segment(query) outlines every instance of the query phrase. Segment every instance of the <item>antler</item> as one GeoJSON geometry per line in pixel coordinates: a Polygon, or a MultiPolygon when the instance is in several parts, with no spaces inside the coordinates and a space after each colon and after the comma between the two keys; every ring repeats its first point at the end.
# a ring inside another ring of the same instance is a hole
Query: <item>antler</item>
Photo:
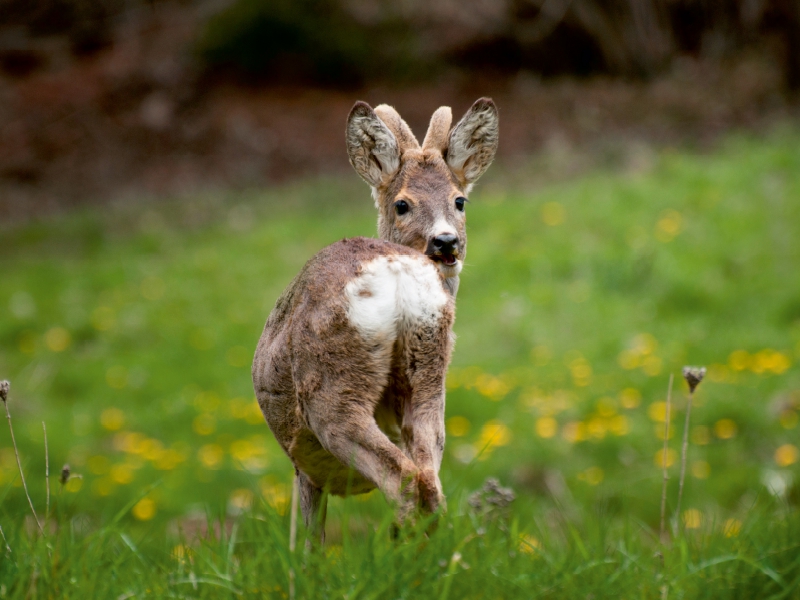
{"type": "Polygon", "coordinates": [[[450,107],[442,106],[435,111],[431,118],[430,124],[422,145],[422,150],[438,150],[442,154],[447,146],[452,120],[452,112],[450,107]]]}

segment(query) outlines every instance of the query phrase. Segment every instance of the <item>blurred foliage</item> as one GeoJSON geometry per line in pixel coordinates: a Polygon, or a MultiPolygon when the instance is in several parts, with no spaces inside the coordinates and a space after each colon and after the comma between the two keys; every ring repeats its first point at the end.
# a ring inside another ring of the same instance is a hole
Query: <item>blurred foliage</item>
{"type": "Polygon", "coordinates": [[[748,48],[763,52],[782,65],[786,86],[795,90],[800,84],[800,9],[790,0],[710,2],[691,0],[643,2],[639,0],[502,0],[489,4],[476,0],[436,3],[414,0],[393,3],[344,0],[238,0],[209,19],[199,47],[209,68],[234,67],[247,77],[257,76],[286,81],[309,81],[345,85],[376,79],[420,78],[452,65],[474,72],[514,73],[524,69],[545,76],[607,73],[632,77],[651,77],[669,69],[671,62],[684,54],[718,62],[735,56],[748,48]]]}
{"type": "Polygon", "coordinates": [[[412,52],[409,24],[390,18],[375,24],[359,24],[334,0],[238,0],[230,6],[209,20],[198,44],[200,54],[206,65],[213,71],[236,69],[242,77],[298,83],[316,83],[341,86],[355,85],[379,78],[402,80],[411,66],[419,68],[420,59],[412,52]]]}

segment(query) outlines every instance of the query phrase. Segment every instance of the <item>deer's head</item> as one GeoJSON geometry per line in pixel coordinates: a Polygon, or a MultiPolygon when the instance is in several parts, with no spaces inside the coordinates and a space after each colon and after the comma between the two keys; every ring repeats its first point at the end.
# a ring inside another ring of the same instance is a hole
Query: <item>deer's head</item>
{"type": "Polygon", "coordinates": [[[485,171],[493,160],[498,143],[498,115],[496,106],[491,99],[482,98],[475,102],[460,121],[451,129],[452,115],[450,107],[441,107],[433,115],[422,146],[395,109],[383,104],[373,109],[365,102],[357,102],[347,119],[346,140],[350,162],[357,172],[371,187],[378,211],[378,229],[380,238],[420,250],[434,260],[445,278],[455,278],[461,270],[466,252],[465,205],[472,185],[485,171]]]}

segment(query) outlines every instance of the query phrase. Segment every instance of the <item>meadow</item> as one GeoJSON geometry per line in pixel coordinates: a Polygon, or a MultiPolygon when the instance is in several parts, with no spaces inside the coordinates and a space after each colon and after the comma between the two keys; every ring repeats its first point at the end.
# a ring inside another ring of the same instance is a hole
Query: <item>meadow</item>
{"type": "Polygon", "coordinates": [[[800,131],[790,126],[759,137],[731,136],[710,153],[661,149],[635,168],[599,167],[573,177],[537,179],[547,162],[490,170],[467,206],[469,248],[457,304],[456,347],[447,382],[447,448],[441,475],[449,510],[429,536],[422,521],[391,542],[391,513],[379,493],[331,503],[327,548],[309,555],[287,551],[291,466],[272,437],[254,400],[249,365],[265,319],[281,291],[316,250],[343,237],[375,234],[375,216],[369,192],[357,177],[310,180],[266,190],[207,192],[191,198],[121,202],[105,210],[77,210],[31,224],[0,227],[0,378],[12,381],[8,403],[28,487],[47,536],[37,535],[7,430],[0,434],[0,520],[6,549],[0,562],[0,598],[288,597],[290,567],[296,571],[297,597],[488,598],[551,597],[697,598],[800,597],[800,173],[800,131]],[[680,513],[674,515],[687,389],[679,371],[686,364],[707,366],[708,374],[695,393],[689,439],[686,485],[680,513]],[[517,496],[507,508],[475,509],[467,499],[492,476],[517,496]],[[670,473],[667,504],[670,540],[658,541],[663,463],[670,473]],[[669,375],[675,376],[668,452],[662,452],[669,375]],[[47,428],[51,497],[47,513],[43,420],[47,428]],[[70,480],[58,483],[63,464],[70,465],[70,480]]]}

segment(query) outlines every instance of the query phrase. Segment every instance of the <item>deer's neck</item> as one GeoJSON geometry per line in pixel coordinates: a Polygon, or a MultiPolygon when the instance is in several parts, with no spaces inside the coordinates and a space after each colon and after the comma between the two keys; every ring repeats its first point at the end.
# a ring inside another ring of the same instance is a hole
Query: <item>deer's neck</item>
{"type": "Polygon", "coordinates": [[[453,277],[444,279],[444,285],[445,289],[449,292],[451,296],[455,299],[456,297],[460,281],[458,276],[453,277]]]}

